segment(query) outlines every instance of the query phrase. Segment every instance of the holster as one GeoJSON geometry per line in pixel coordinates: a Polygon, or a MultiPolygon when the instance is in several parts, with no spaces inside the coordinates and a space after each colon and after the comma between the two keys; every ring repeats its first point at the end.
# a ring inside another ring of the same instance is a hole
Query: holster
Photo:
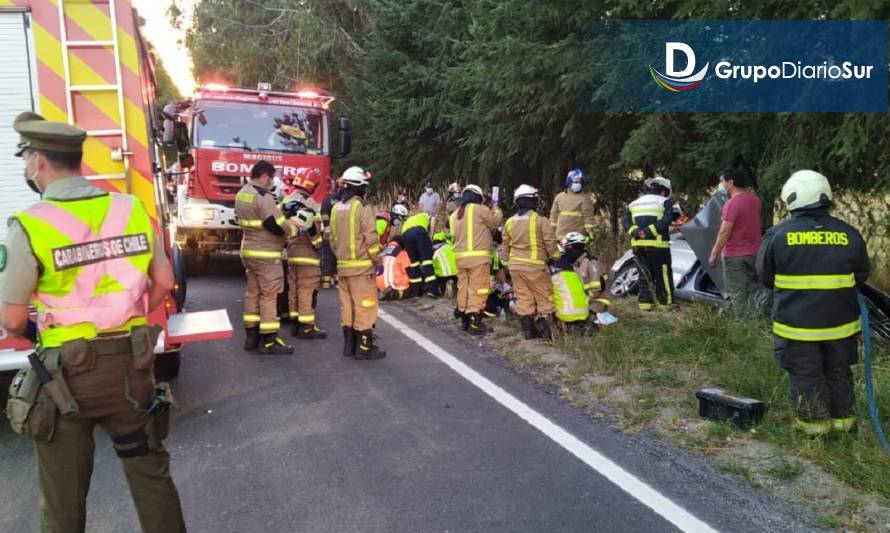
{"type": "Polygon", "coordinates": [[[13,431],[21,435],[29,436],[38,441],[50,441],[54,433],[56,415],[73,416],[78,413],[77,403],[66,384],[62,375],[60,363],[61,350],[56,348],[43,351],[38,356],[53,379],[44,385],[39,379],[36,371],[31,367],[20,370],[10,384],[6,413],[13,431]]]}

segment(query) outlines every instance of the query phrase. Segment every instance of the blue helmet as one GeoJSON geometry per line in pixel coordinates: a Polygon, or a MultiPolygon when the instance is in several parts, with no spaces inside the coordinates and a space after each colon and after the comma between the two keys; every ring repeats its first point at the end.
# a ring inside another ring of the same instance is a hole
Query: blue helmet
{"type": "Polygon", "coordinates": [[[569,171],[566,178],[565,187],[570,187],[572,183],[583,183],[584,179],[584,175],[581,169],[576,168],[569,171]]]}

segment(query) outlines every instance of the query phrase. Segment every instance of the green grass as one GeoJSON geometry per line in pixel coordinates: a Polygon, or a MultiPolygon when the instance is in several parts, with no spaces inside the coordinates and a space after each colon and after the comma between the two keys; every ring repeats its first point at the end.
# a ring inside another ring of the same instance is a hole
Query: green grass
{"type": "Polygon", "coordinates": [[[776,461],[767,469],[767,473],[777,479],[784,481],[791,481],[799,477],[804,471],[804,466],[798,461],[785,459],[783,458],[776,461]]]}
{"type": "MultiPolygon", "coordinates": [[[[565,344],[575,373],[595,373],[613,376],[620,385],[635,385],[648,392],[620,407],[626,419],[622,425],[637,427],[655,420],[659,408],[671,406],[689,419],[697,416],[694,390],[704,386],[716,386],[736,395],[752,397],[768,402],[769,410],[763,424],[757,427],[753,437],[775,445],[792,455],[814,462],[855,488],[890,497],[890,458],[880,449],[869,419],[865,399],[862,364],[854,366],[857,391],[858,432],[848,435],[837,435],[815,440],[803,436],[790,429],[794,416],[787,402],[788,377],[774,360],[771,335],[767,323],[759,319],[738,320],[709,306],[685,303],[676,311],[668,313],[641,313],[633,307],[634,302],[626,300],[617,303],[615,313],[621,320],[618,324],[602,329],[590,338],[570,338],[565,344]]],[[[883,413],[885,429],[890,432],[890,345],[880,341],[875,347],[875,386],[879,411],[883,413]]],[[[730,426],[715,424],[705,439],[685,438],[686,444],[699,449],[715,447],[733,433],[745,436],[730,426]]],[[[800,463],[795,461],[774,465],[770,474],[779,479],[791,479],[799,475],[800,463]]]]}

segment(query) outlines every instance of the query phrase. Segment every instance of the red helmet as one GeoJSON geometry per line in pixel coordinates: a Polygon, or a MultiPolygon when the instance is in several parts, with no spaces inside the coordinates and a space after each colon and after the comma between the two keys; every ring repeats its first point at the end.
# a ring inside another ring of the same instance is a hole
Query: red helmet
{"type": "Polygon", "coordinates": [[[293,180],[293,184],[295,187],[303,189],[311,195],[315,190],[322,178],[320,171],[316,168],[310,167],[300,167],[296,170],[296,174],[293,180]]]}

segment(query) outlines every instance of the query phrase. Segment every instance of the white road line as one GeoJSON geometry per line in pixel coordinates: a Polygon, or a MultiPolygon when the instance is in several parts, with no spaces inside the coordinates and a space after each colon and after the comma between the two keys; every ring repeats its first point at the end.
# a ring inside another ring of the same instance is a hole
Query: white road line
{"type": "Polygon", "coordinates": [[[467,380],[571,453],[624,491],[684,532],[717,532],[713,528],[693,515],[562,428],[465,364],[439,346],[388,313],[380,309],[378,316],[467,380]]]}

